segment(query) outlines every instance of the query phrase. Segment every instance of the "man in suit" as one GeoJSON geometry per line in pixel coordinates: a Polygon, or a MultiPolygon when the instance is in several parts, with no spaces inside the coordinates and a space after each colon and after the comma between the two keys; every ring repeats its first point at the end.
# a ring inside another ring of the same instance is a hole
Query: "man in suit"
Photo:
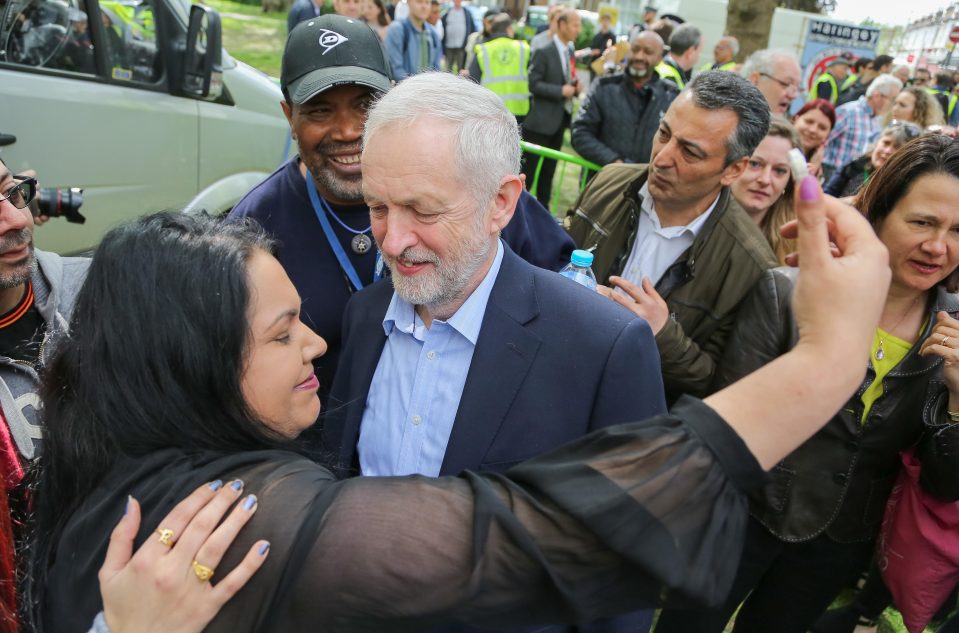
{"type": "MultiPolygon", "coordinates": [[[[573,98],[579,91],[579,83],[575,76],[575,63],[573,59],[571,45],[578,37],[581,27],[581,18],[575,9],[565,9],[557,17],[556,33],[552,38],[552,44],[533,48],[529,72],[529,88],[531,95],[530,110],[523,123],[523,139],[531,143],[558,150],[562,147],[564,132],[570,126],[573,98]]],[[[556,160],[544,160],[534,196],[548,209],[556,160]]],[[[523,170],[527,178],[527,184],[532,187],[538,159],[534,154],[526,158],[523,170]]]]}
{"type": "MultiPolygon", "coordinates": [[[[323,431],[327,454],[337,455],[345,468],[365,475],[454,474],[466,469],[498,471],[601,427],[660,413],[665,406],[656,347],[646,322],[570,280],[524,263],[499,238],[499,231],[508,223],[522,190],[516,121],[494,93],[461,78],[439,73],[412,77],[385,95],[369,112],[364,138],[363,191],[369,205],[374,237],[391,271],[391,280],[364,289],[351,300],[344,316],[344,347],[323,431]]],[[[640,631],[649,620],[648,612],[601,624],[603,630],[640,631]]]]}

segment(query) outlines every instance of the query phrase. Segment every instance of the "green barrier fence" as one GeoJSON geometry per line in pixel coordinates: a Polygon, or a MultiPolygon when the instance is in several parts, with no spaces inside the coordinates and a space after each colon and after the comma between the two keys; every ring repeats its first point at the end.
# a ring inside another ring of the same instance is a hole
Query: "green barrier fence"
{"type": "Polygon", "coordinates": [[[554,174],[553,187],[550,203],[550,210],[555,216],[566,171],[567,164],[572,164],[580,167],[579,186],[579,191],[583,191],[590,172],[596,172],[600,170],[601,166],[578,156],[527,142],[521,140],[520,144],[523,152],[527,154],[531,154],[539,157],[536,166],[531,183],[527,183],[529,192],[535,197],[541,168],[545,159],[553,159],[558,161],[556,176],[554,174]]]}

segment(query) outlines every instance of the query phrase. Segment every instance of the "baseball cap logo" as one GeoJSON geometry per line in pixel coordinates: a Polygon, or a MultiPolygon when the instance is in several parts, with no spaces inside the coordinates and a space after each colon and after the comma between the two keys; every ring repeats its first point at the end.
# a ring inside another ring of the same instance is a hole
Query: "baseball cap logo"
{"type": "Polygon", "coordinates": [[[321,34],[319,40],[319,45],[325,49],[322,54],[324,55],[335,47],[344,42],[345,42],[349,39],[336,32],[326,29],[321,29],[321,34]]]}

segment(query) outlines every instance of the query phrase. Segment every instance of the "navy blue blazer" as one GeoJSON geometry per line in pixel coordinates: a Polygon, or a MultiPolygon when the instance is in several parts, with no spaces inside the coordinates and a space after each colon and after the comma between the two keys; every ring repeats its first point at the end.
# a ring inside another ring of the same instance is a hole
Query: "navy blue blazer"
{"type": "MultiPolygon", "coordinates": [[[[644,419],[666,412],[658,353],[651,330],[645,322],[617,304],[557,274],[531,266],[504,246],[503,262],[491,292],[440,474],[453,476],[466,469],[500,471],[605,426],[644,419]]],[[[356,474],[356,449],[360,425],[373,375],[386,341],[382,321],[393,293],[392,284],[387,279],[356,294],[346,307],[343,324],[343,349],[323,427],[324,448],[338,457],[347,474],[356,474]]]]}
{"type": "MultiPolygon", "coordinates": [[[[626,309],[572,281],[527,263],[504,245],[504,257],[489,299],[440,473],[453,476],[466,469],[502,472],[515,464],[583,436],[593,430],[620,423],[641,420],[667,412],[658,352],[650,327],[626,309]]],[[[343,325],[343,348],[322,430],[324,454],[338,457],[341,475],[358,474],[356,446],[371,382],[386,340],[382,322],[394,291],[391,282],[386,279],[355,294],[346,307],[343,325]]],[[[642,633],[650,627],[652,610],[629,614],[576,629],[581,632],[642,633]]],[[[443,628],[443,633],[476,631],[464,625],[443,628]]],[[[565,626],[533,629],[558,633],[572,630],[565,626]]]]}

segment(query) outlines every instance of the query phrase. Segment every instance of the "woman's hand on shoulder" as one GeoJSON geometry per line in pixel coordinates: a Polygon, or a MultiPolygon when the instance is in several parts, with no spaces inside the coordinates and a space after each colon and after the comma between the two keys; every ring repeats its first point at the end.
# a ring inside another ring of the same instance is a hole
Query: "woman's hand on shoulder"
{"type": "Polygon", "coordinates": [[[237,480],[226,485],[219,481],[203,485],[180,503],[164,518],[153,534],[135,553],[132,545],[140,524],[140,507],[135,499],[129,497],[125,514],[112,533],[106,557],[99,576],[105,619],[111,633],[199,633],[263,564],[269,549],[268,541],[257,541],[238,566],[214,584],[209,580],[227,549],[256,510],[256,497],[248,494],[224,517],[243,492],[243,483],[237,480]]]}

